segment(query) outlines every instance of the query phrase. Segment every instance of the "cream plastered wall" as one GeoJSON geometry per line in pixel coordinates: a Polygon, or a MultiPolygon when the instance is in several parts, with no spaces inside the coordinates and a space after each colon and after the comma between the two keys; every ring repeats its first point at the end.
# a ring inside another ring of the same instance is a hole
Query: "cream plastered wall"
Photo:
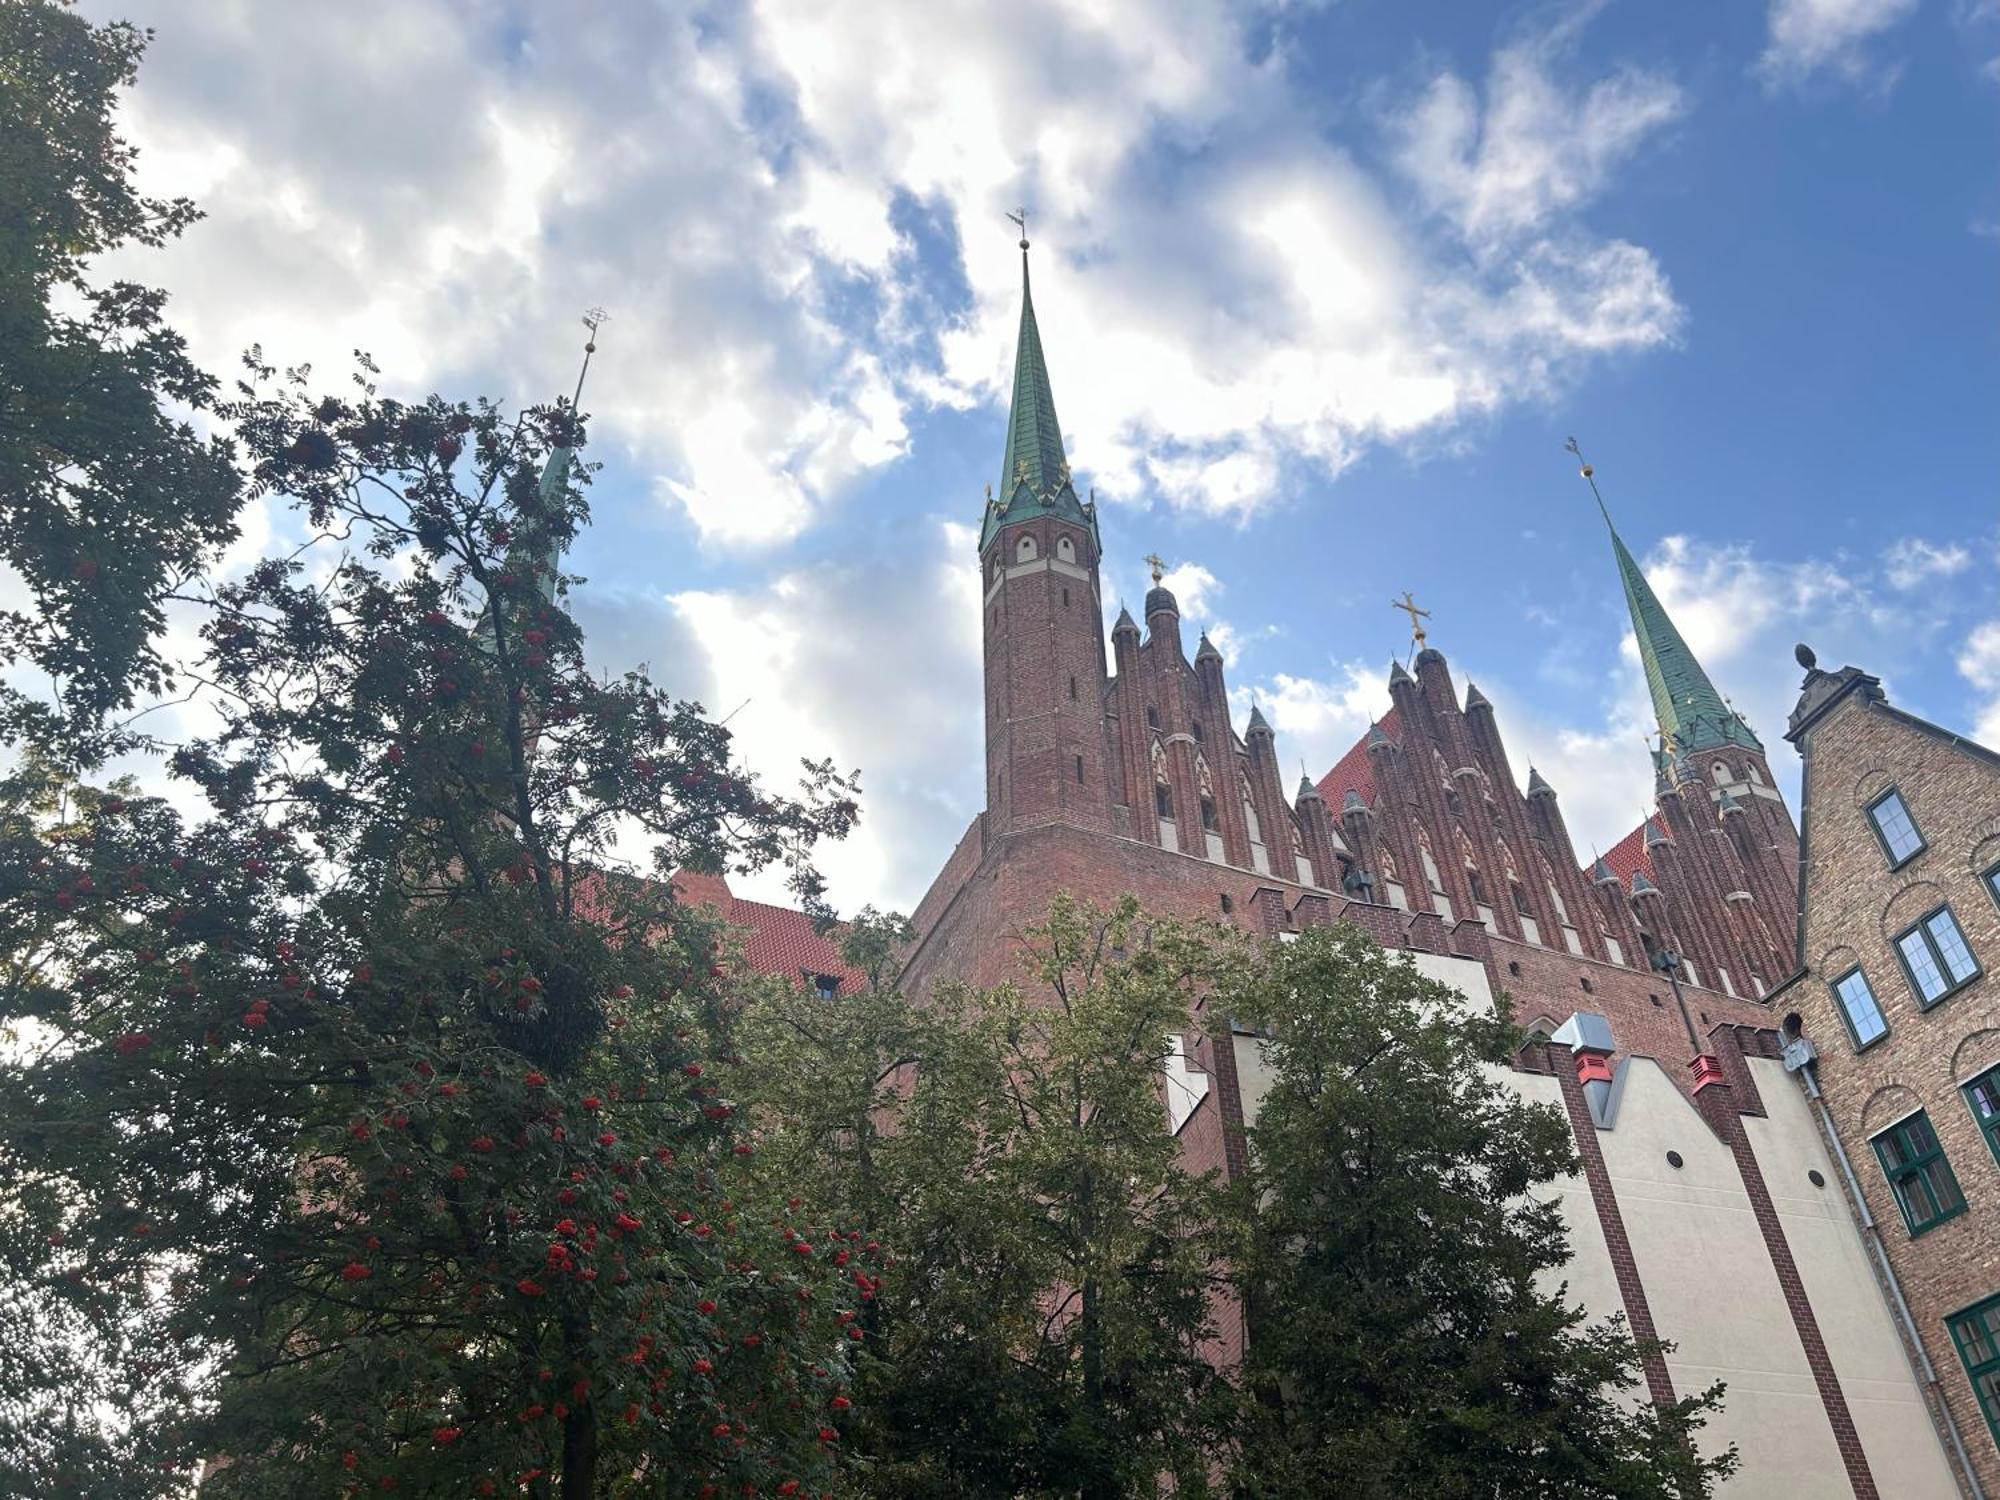
{"type": "MultiPolygon", "coordinates": [[[[1731,1152],[1651,1058],[1631,1058],[1620,1064],[1613,1124],[1597,1137],[1659,1335],[1676,1346],[1667,1363],[1677,1394],[1691,1394],[1719,1380],[1726,1384],[1723,1410],[1704,1432],[1705,1447],[1736,1443],[1742,1462],[1726,1493],[1779,1500],[1810,1500],[1852,1493],[1829,1420],[1731,1152]],[[1666,1159],[1671,1149],[1683,1160],[1678,1169],[1666,1159]]],[[[1932,1461],[1905,1475],[1869,1455],[1883,1494],[1947,1500],[1954,1492],[1931,1438],[1932,1461]]],[[[1873,1285],[1840,1282],[1825,1289],[1831,1299],[1881,1301],[1873,1285]]],[[[1810,1150],[1810,1138],[1781,1116],[1775,1131],[1795,1153],[1810,1150]]],[[[1909,1418],[1921,1430],[1906,1440],[1912,1449],[1925,1442],[1929,1424],[1914,1404],[1909,1418]]],[[[1836,1372],[1845,1379],[1842,1354],[1830,1349],[1836,1372]]]]}
{"type": "Polygon", "coordinates": [[[1883,1494],[1949,1497],[1958,1495],[1948,1463],[1840,1186],[1838,1174],[1798,1086],[1777,1060],[1751,1057],[1748,1062],[1768,1117],[1744,1117],[1745,1132],[1762,1172],[1874,1476],[1883,1494]],[[1811,1183],[1816,1171],[1826,1186],[1811,1183]]]}
{"type": "MultiPolygon", "coordinates": [[[[1819,1500],[1852,1494],[1845,1466],[1733,1156],[1653,1059],[1630,1058],[1619,1062],[1613,1124],[1597,1136],[1656,1328],[1676,1348],[1666,1359],[1677,1394],[1686,1395],[1725,1382],[1723,1409],[1702,1435],[1710,1452],[1735,1442],[1741,1467],[1722,1492],[1736,1500],[1819,1500]]],[[[1958,1492],[1809,1113],[1794,1083],[1776,1061],[1748,1059],[1769,1116],[1744,1123],[1881,1494],[1909,1500],[1954,1500],[1958,1492]],[[1828,1185],[1815,1188],[1806,1174],[1815,1169],[1828,1185]]],[[[1579,1174],[1549,1184],[1569,1231],[1573,1257],[1564,1275],[1568,1298],[1596,1320],[1623,1308],[1610,1255],[1587,1184],[1579,1174]]],[[[1492,995],[1482,964],[1445,955],[1415,954],[1422,972],[1462,991],[1473,1009],[1491,1009],[1492,995]]],[[[1260,1038],[1238,1035],[1235,1050],[1246,1123],[1253,1126],[1272,1077],[1260,1038]]],[[[1509,1071],[1508,1082],[1526,1097],[1562,1109],[1558,1079],[1509,1071]]]]}

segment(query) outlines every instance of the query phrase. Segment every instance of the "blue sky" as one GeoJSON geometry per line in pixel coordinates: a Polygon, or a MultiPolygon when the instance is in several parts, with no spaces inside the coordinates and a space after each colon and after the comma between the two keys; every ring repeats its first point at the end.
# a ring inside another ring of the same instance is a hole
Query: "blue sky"
{"type": "MultiPolygon", "coordinates": [[[[1520,776],[1531,759],[1558,788],[1580,847],[1616,839],[1647,797],[1646,708],[1602,527],[1561,442],[1581,438],[1623,532],[1704,661],[1792,772],[1777,733],[1796,687],[1793,640],[1880,673],[1901,705],[2000,744],[1999,434],[2000,6],[1993,0],[1790,0],[1489,6],[1174,0],[1143,4],[765,3],[564,7],[412,0],[321,6],[87,4],[158,29],[126,116],[149,188],[194,194],[210,215],[177,246],[124,267],[167,287],[201,358],[223,372],[248,343],[341,380],[349,349],[371,349],[393,388],[538,400],[568,385],[586,305],[611,311],[586,397],[600,473],[576,606],[607,669],[638,663],[732,719],[747,760],[776,778],[803,752],[861,767],[866,824],[827,864],[840,902],[912,904],[979,806],[975,518],[998,467],[1020,285],[1007,208],[1030,207],[1038,311],[1072,464],[1103,502],[1107,611],[1143,591],[1143,555],[1167,555],[1190,627],[1214,630],[1242,707],[1261,702],[1287,755],[1321,771],[1386,704],[1385,667],[1408,637],[1388,598],[1408,587],[1433,611],[1432,640],[1495,701],[1520,776]]],[[[258,515],[241,556],[288,521],[258,515]]]]}

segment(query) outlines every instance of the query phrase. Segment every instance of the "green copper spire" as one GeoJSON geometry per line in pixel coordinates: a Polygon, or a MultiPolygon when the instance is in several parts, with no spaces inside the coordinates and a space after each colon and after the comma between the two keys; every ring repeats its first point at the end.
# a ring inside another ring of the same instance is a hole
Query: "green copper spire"
{"type": "MultiPolygon", "coordinates": [[[[1659,759],[1663,775],[1669,759],[1730,743],[1761,751],[1762,746],[1747,725],[1717,691],[1674,624],[1617,531],[1595,484],[1593,467],[1584,462],[1581,472],[1590,485],[1608,529],[1662,741],[1659,759]]],[[[1572,438],[1569,450],[1582,457],[1572,438]]]]}
{"type": "MultiPolygon", "coordinates": [[[[601,309],[591,308],[582,319],[589,333],[579,374],[566,415],[558,406],[558,443],[547,453],[536,490],[544,513],[551,512],[561,505],[573,463],[573,436],[581,393],[595,347],[596,332],[607,316],[601,309]]],[[[538,550],[524,537],[509,547],[508,564],[511,569],[530,571],[544,604],[554,602],[561,561],[561,548],[551,539],[538,550]]],[[[492,616],[484,612],[477,628],[483,650],[495,650],[497,639],[492,616]]]]}
{"type": "Polygon", "coordinates": [[[1018,481],[1025,479],[1036,494],[1048,493],[1067,480],[1068,470],[1031,294],[1026,238],[1022,240],[1023,297],[1017,349],[1014,387],[999,494],[1011,495],[1018,481]]]}
{"type": "MultiPolygon", "coordinates": [[[[1024,225],[1021,239],[1023,294],[1012,401],[1000,484],[989,497],[980,538],[981,549],[1002,526],[1056,513],[1096,530],[1094,506],[1083,504],[1076,495],[1064,451],[1048,371],[1032,301],[1027,254],[1029,247],[1024,225]]],[[[1012,215],[1019,224],[1025,215],[1012,215]]]]}

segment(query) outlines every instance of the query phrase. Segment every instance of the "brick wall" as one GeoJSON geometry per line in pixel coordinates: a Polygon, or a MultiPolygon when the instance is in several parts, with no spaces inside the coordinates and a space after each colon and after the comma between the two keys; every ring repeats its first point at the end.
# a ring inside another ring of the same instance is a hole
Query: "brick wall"
{"type": "Polygon", "coordinates": [[[1894,935],[1940,904],[1949,905],[1980,964],[2000,967],[2000,915],[1980,876],[2000,859],[2000,766],[1988,754],[1903,716],[1864,690],[1843,697],[1804,733],[1805,973],[1773,998],[1775,1010],[1797,1012],[1819,1052],[1818,1074],[1833,1119],[1842,1136],[1968,1450],[1989,1492],[2000,1493],[2000,1452],[1964,1375],[1944,1319],[1968,1305],[2000,1292],[2000,1169],[1958,1086],[2000,1059],[2000,982],[1985,976],[1923,1009],[1893,949],[1894,935]],[[1912,1237],[1869,1139],[1919,1107],[1926,1111],[1966,1200],[1967,1212],[1912,1237]],[[1900,792],[1927,846],[1894,871],[1866,816],[1866,804],[1893,785],[1900,792]],[[1840,1016],[1830,984],[1859,963],[1890,1029],[1883,1038],[1860,1050],[1840,1016]]]}

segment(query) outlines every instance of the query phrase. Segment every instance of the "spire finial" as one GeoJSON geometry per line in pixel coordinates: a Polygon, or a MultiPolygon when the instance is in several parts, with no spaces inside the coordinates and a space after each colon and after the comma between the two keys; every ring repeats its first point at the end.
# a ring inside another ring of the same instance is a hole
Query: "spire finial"
{"type": "Polygon", "coordinates": [[[579,400],[591,358],[596,350],[596,336],[599,329],[608,319],[608,314],[600,307],[590,307],[584,311],[581,320],[588,332],[583,361],[572,397],[573,409],[579,400]]]}
{"type": "Polygon", "coordinates": [[[1423,649],[1427,636],[1421,621],[1430,617],[1430,612],[1416,606],[1410,591],[1406,590],[1401,600],[1391,600],[1391,607],[1402,611],[1409,615],[1413,634],[1413,642],[1419,650],[1423,649]]]}
{"type": "Polygon", "coordinates": [[[1581,451],[1578,441],[1574,436],[1569,436],[1564,447],[1575,456],[1579,462],[1581,477],[1585,478],[1608,526],[1612,524],[1605,504],[1594,480],[1594,466],[1587,461],[1581,451]]]}
{"type": "Polygon", "coordinates": [[[1030,247],[1026,224],[1028,210],[1024,207],[1008,213],[1006,217],[1016,225],[1020,232],[1019,248],[1025,253],[1030,247]]]}
{"type": "Polygon", "coordinates": [[[1146,556],[1143,560],[1149,567],[1152,580],[1155,585],[1161,585],[1167,566],[1165,562],[1156,552],[1146,556]]]}

